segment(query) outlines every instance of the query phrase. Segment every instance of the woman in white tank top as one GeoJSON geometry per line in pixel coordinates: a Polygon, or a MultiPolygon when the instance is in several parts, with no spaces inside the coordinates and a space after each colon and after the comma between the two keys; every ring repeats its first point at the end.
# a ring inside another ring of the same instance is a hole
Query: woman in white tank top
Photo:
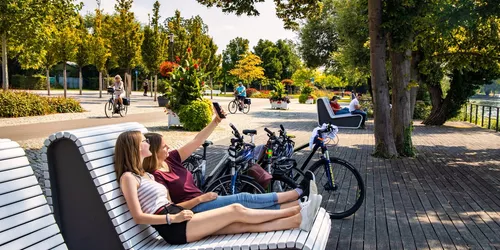
{"type": "Polygon", "coordinates": [[[263,232],[299,228],[310,232],[321,202],[321,195],[311,195],[310,199],[301,205],[279,210],[258,210],[246,208],[239,204],[235,204],[212,210],[195,214],[191,211],[170,203],[168,199],[168,190],[161,184],[154,182],[153,178],[142,169],[142,162],[145,157],[150,157],[149,144],[145,137],[138,131],[128,131],[121,134],[116,141],[115,152],[115,170],[118,177],[121,189],[131,214],[136,223],[152,225],[166,241],[172,244],[181,244],[196,241],[211,235],[246,233],[250,232],[263,232]]]}

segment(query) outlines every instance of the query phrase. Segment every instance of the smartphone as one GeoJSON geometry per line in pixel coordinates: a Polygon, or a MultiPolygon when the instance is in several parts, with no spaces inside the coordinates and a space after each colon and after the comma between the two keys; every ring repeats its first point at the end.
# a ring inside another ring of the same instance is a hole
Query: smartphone
{"type": "Polygon", "coordinates": [[[223,119],[227,117],[222,113],[222,110],[218,102],[213,102],[213,105],[219,117],[223,119]]]}

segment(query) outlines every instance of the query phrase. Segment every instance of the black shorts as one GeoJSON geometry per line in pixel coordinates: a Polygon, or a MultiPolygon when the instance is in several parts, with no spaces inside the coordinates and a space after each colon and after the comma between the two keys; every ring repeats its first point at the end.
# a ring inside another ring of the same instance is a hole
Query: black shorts
{"type": "Polygon", "coordinates": [[[238,100],[244,101],[243,100],[247,97],[243,96],[237,96],[238,100]]]}
{"type": "MultiPolygon", "coordinates": [[[[170,225],[166,224],[158,225],[151,225],[156,229],[160,235],[167,243],[175,245],[178,244],[183,244],[187,243],[186,233],[187,221],[179,223],[173,223],[170,225]]],[[[163,210],[159,209],[160,210],[156,213],[161,215],[165,214],[176,214],[185,209],[174,204],[170,204],[165,206],[163,210]]]]}

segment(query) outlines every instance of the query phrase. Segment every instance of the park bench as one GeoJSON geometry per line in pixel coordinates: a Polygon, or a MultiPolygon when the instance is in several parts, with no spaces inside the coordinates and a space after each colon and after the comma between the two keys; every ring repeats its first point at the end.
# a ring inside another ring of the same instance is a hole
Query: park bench
{"type": "Polygon", "coordinates": [[[62,236],[54,218],[27,158],[23,149],[15,142],[8,139],[0,139],[0,250],[25,249],[32,249],[36,250],[45,249],[67,249],[62,236]]]}
{"type": "Polygon", "coordinates": [[[358,114],[352,114],[348,113],[348,114],[335,115],[330,105],[330,100],[325,97],[321,97],[317,99],[317,107],[318,123],[320,126],[325,123],[327,124],[330,123],[340,128],[359,128],[363,119],[362,115],[358,114]]]}
{"type": "Polygon", "coordinates": [[[217,95],[221,94],[221,90],[213,90],[207,89],[205,90],[204,91],[204,95],[211,95],[209,94],[217,95]]]}
{"type": "Polygon", "coordinates": [[[44,168],[48,170],[46,174],[51,180],[46,182],[48,188],[47,193],[53,206],[53,210],[69,248],[73,250],[80,249],[256,249],[325,249],[331,224],[330,220],[324,209],[320,210],[310,233],[298,229],[264,233],[260,233],[214,236],[195,242],[178,246],[169,246],[150,225],[136,225],[130,213],[117,183],[113,165],[113,158],[115,142],[119,134],[128,130],[139,130],[143,132],[148,132],[143,125],[136,123],[125,123],[116,125],[96,127],[56,133],[52,135],[46,140],[44,149],[46,164],[44,168]]]}

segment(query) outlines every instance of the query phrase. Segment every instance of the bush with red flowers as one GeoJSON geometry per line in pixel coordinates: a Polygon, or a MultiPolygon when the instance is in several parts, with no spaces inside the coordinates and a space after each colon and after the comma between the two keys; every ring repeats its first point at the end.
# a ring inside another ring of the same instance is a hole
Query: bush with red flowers
{"type": "Polygon", "coordinates": [[[250,97],[255,94],[259,92],[257,89],[253,88],[249,88],[247,89],[246,90],[246,96],[249,97],[250,97]]]}

